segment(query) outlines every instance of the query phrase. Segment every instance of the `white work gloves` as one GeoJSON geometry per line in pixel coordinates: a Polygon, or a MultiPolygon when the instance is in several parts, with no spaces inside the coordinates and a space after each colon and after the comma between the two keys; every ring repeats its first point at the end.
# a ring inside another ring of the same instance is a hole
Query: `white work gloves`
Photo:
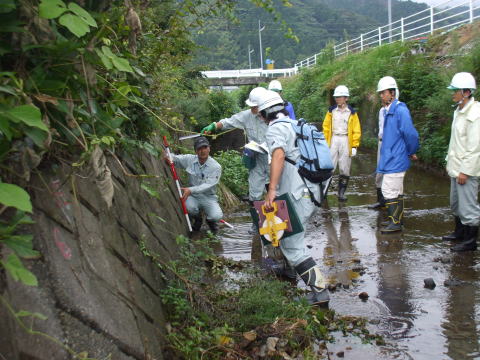
{"type": "Polygon", "coordinates": [[[352,148],[351,151],[351,157],[352,157],[356,156],[357,152],[357,148],[352,148]]]}

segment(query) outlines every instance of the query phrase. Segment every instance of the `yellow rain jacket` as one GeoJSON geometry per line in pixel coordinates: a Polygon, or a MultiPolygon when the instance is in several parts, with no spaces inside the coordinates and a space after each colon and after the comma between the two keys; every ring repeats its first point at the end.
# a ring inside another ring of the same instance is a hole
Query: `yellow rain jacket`
{"type": "MultiPolygon", "coordinates": [[[[349,105],[347,105],[351,112],[348,121],[348,133],[349,153],[351,156],[351,150],[353,147],[358,148],[360,144],[361,132],[361,128],[359,118],[356,110],[349,105]]],[[[332,129],[332,112],[338,105],[333,105],[335,106],[330,107],[324,119],[323,124],[323,132],[325,136],[327,142],[330,147],[333,132],[332,129]]]]}

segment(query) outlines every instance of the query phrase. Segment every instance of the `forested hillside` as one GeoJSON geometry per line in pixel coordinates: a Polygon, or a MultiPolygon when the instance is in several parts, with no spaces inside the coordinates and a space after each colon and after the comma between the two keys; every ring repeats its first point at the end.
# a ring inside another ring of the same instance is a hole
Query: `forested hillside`
{"type": "MultiPolygon", "coordinates": [[[[346,38],[352,38],[377,26],[386,24],[388,19],[386,1],[378,0],[291,0],[291,7],[278,6],[280,14],[299,39],[298,43],[293,39],[285,37],[285,32],[278,22],[274,22],[270,15],[260,10],[246,0],[240,0],[235,12],[238,21],[228,20],[224,17],[220,17],[209,20],[200,31],[196,30],[194,34],[194,40],[200,47],[197,52],[196,63],[206,66],[211,69],[236,69],[249,67],[248,48],[249,44],[254,51],[251,55],[251,68],[260,67],[258,20],[266,27],[262,32],[262,44],[264,61],[267,57],[274,59],[276,68],[291,67],[296,62],[321,50],[330,41],[342,41],[346,38]]],[[[426,4],[394,0],[392,4],[393,20],[413,14],[426,8],[426,4]]]]}

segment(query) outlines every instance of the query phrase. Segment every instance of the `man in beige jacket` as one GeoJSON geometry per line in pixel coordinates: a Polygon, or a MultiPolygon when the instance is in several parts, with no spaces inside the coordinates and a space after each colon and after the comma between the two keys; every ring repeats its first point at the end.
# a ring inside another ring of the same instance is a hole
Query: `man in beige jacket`
{"type": "Polygon", "coordinates": [[[469,73],[461,72],[454,75],[448,88],[454,91],[452,98],[458,106],[454,112],[453,120],[451,128],[451,136],[447,156],[447,163],[446,168],[451,180],[450,202],[452,210],[455,216],[455,229],[453,233],[443,237],[443,240],[459,242],[450,248],[453,252],[470,251],[477,249],[478,228],[480,221],[480,207],[478,201],[478,184],[480,173],[480,143],[479,139],[480,129],[480,104],[475,101],[472,94],[476,88],[475,78],[469,73]]]}

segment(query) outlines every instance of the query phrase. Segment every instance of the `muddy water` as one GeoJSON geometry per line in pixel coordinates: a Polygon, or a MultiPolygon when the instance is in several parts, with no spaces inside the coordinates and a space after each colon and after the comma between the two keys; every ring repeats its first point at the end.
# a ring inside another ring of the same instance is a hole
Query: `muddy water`
{"type": "MultiPolygon", "coordinates": [[[[374,179],[375,157],[371,154],[359,154],[353,161],[352,176],[347,192],[348,200],[345,205],[338,203],[333,188],[329,193],[328,206],[318,211],[308,224],[306,243],[331,284],[339,284],[336,291],[331,293],[330,307],[340,314],[361,316],[368,319],[371,330],[384,336],[387,344],[384,348],[361,344],[357,339],[339,337],[337,341],[329,346],[330,358],[337,358],[337,352],[344,351],[344,359],[480,359],[479,331],[480,327],[479,287],[480,269],[480,251],[457,254],[449,252],[449,244],[441,242],[441,236],[451,231],[453,224],[449,209],[449,180],[413,166],[407,173],[405,181],[405,228],[402,233],[382,235],[377,229],[384,216],[381,212],[368,209],[367,205],[376,201],[374,179]],[[437,285],[433,290],[424,288],[423,279],[432,277],[437,285]],[[369,293],[368,301],[363,301],[357,296],[361,292],[369,293]],[[447,286],[444,281],[454,282],[447,286]]],[[[246,212],[238,212],[226,220],[235,224],[235,230],[222,229],[222,255],[233,259],[258,261],[260,256],[248,232],[250,218],[246,212]]]]}

